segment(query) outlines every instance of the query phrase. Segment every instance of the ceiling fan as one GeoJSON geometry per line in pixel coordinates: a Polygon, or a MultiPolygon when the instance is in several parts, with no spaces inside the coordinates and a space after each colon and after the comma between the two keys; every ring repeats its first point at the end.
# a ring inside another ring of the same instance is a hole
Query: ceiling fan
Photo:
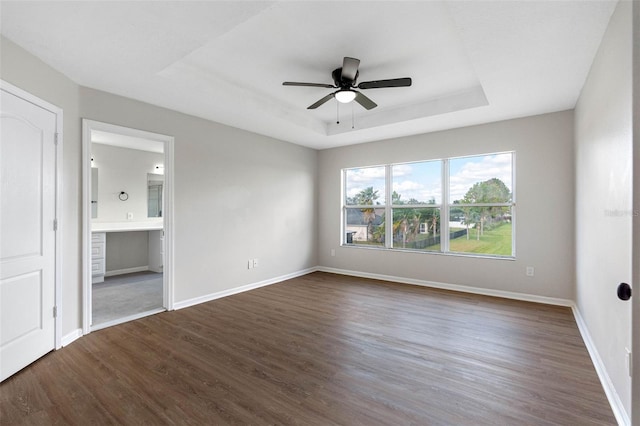
{"type": "Polygon", "coordinates": [[[322,98],[306,109],[315,109],[333,98],[342,103],[348,103],[354,100],[368,110],[375,108],[377,104],[360,92],[353,89],[363,89],[397,87],[406,87],[411,86],[412,82],[411,78],[401,78],[369,81],[356,84],[359,73],[358,69],[360,60],[355,58],[344,57],[342,67],[335,69],[332,73],[332,77],[335,85],[319,83],[289,82],[282,82],[286,86],[297,86],[331,88],[338,90],[322,98]]]}

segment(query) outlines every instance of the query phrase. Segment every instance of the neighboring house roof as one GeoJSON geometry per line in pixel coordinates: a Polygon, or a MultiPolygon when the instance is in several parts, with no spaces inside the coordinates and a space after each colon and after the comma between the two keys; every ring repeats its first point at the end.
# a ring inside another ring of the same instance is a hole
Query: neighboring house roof
{"type": "MultiPolygon", "coordinates": [[[[365,226],[369,223],[365,219],[365,213],[361,209],[357,209],[349,208],[347,211],[347,225],[356,226],[365,226]]],[[[375,219],[371,223],[375,226],[381,225],[384,221],[383,216],[376,214],[375,219]]]]}

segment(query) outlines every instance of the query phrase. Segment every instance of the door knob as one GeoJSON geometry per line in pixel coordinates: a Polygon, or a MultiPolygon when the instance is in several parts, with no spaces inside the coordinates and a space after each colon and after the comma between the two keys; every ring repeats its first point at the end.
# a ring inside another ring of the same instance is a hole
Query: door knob
{"type": "Polygon", "coordinates": [[[620,283],[617,289],[617,295],[620,300],[626,301],[630,299],[632,295],[632,290],[630,285],[626,283],[620,283]]]}

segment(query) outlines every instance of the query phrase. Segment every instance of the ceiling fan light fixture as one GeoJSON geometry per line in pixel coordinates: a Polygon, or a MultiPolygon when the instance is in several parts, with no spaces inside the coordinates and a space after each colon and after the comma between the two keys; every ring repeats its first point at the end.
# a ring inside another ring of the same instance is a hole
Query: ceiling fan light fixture
{"type": "Polygon", "coordinates": [[[340,90],[334,94],[335,99],[339,102],[342,103],[348,103],[354,100],[356,96],[356,92],[351,90],[340,90]]]}

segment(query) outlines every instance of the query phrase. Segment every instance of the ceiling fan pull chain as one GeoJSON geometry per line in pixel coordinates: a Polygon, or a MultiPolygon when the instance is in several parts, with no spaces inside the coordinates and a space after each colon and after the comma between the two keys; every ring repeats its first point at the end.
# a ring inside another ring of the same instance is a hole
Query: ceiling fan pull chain
{"type": "Polygon", "coordinates": [[[354,109],[354,107],[353,102],[351,105],[352,105],[351,118],[352,118],[352,129],[356,128],[355,127],[354,109]]]}
{"type": "Polygon", "coordinates": [[[339,107],[340,103],[338,102],[336,102],[337,108],[337,119],[336,123],[339,124],[340,124],[339,117],[339,107]]]}

